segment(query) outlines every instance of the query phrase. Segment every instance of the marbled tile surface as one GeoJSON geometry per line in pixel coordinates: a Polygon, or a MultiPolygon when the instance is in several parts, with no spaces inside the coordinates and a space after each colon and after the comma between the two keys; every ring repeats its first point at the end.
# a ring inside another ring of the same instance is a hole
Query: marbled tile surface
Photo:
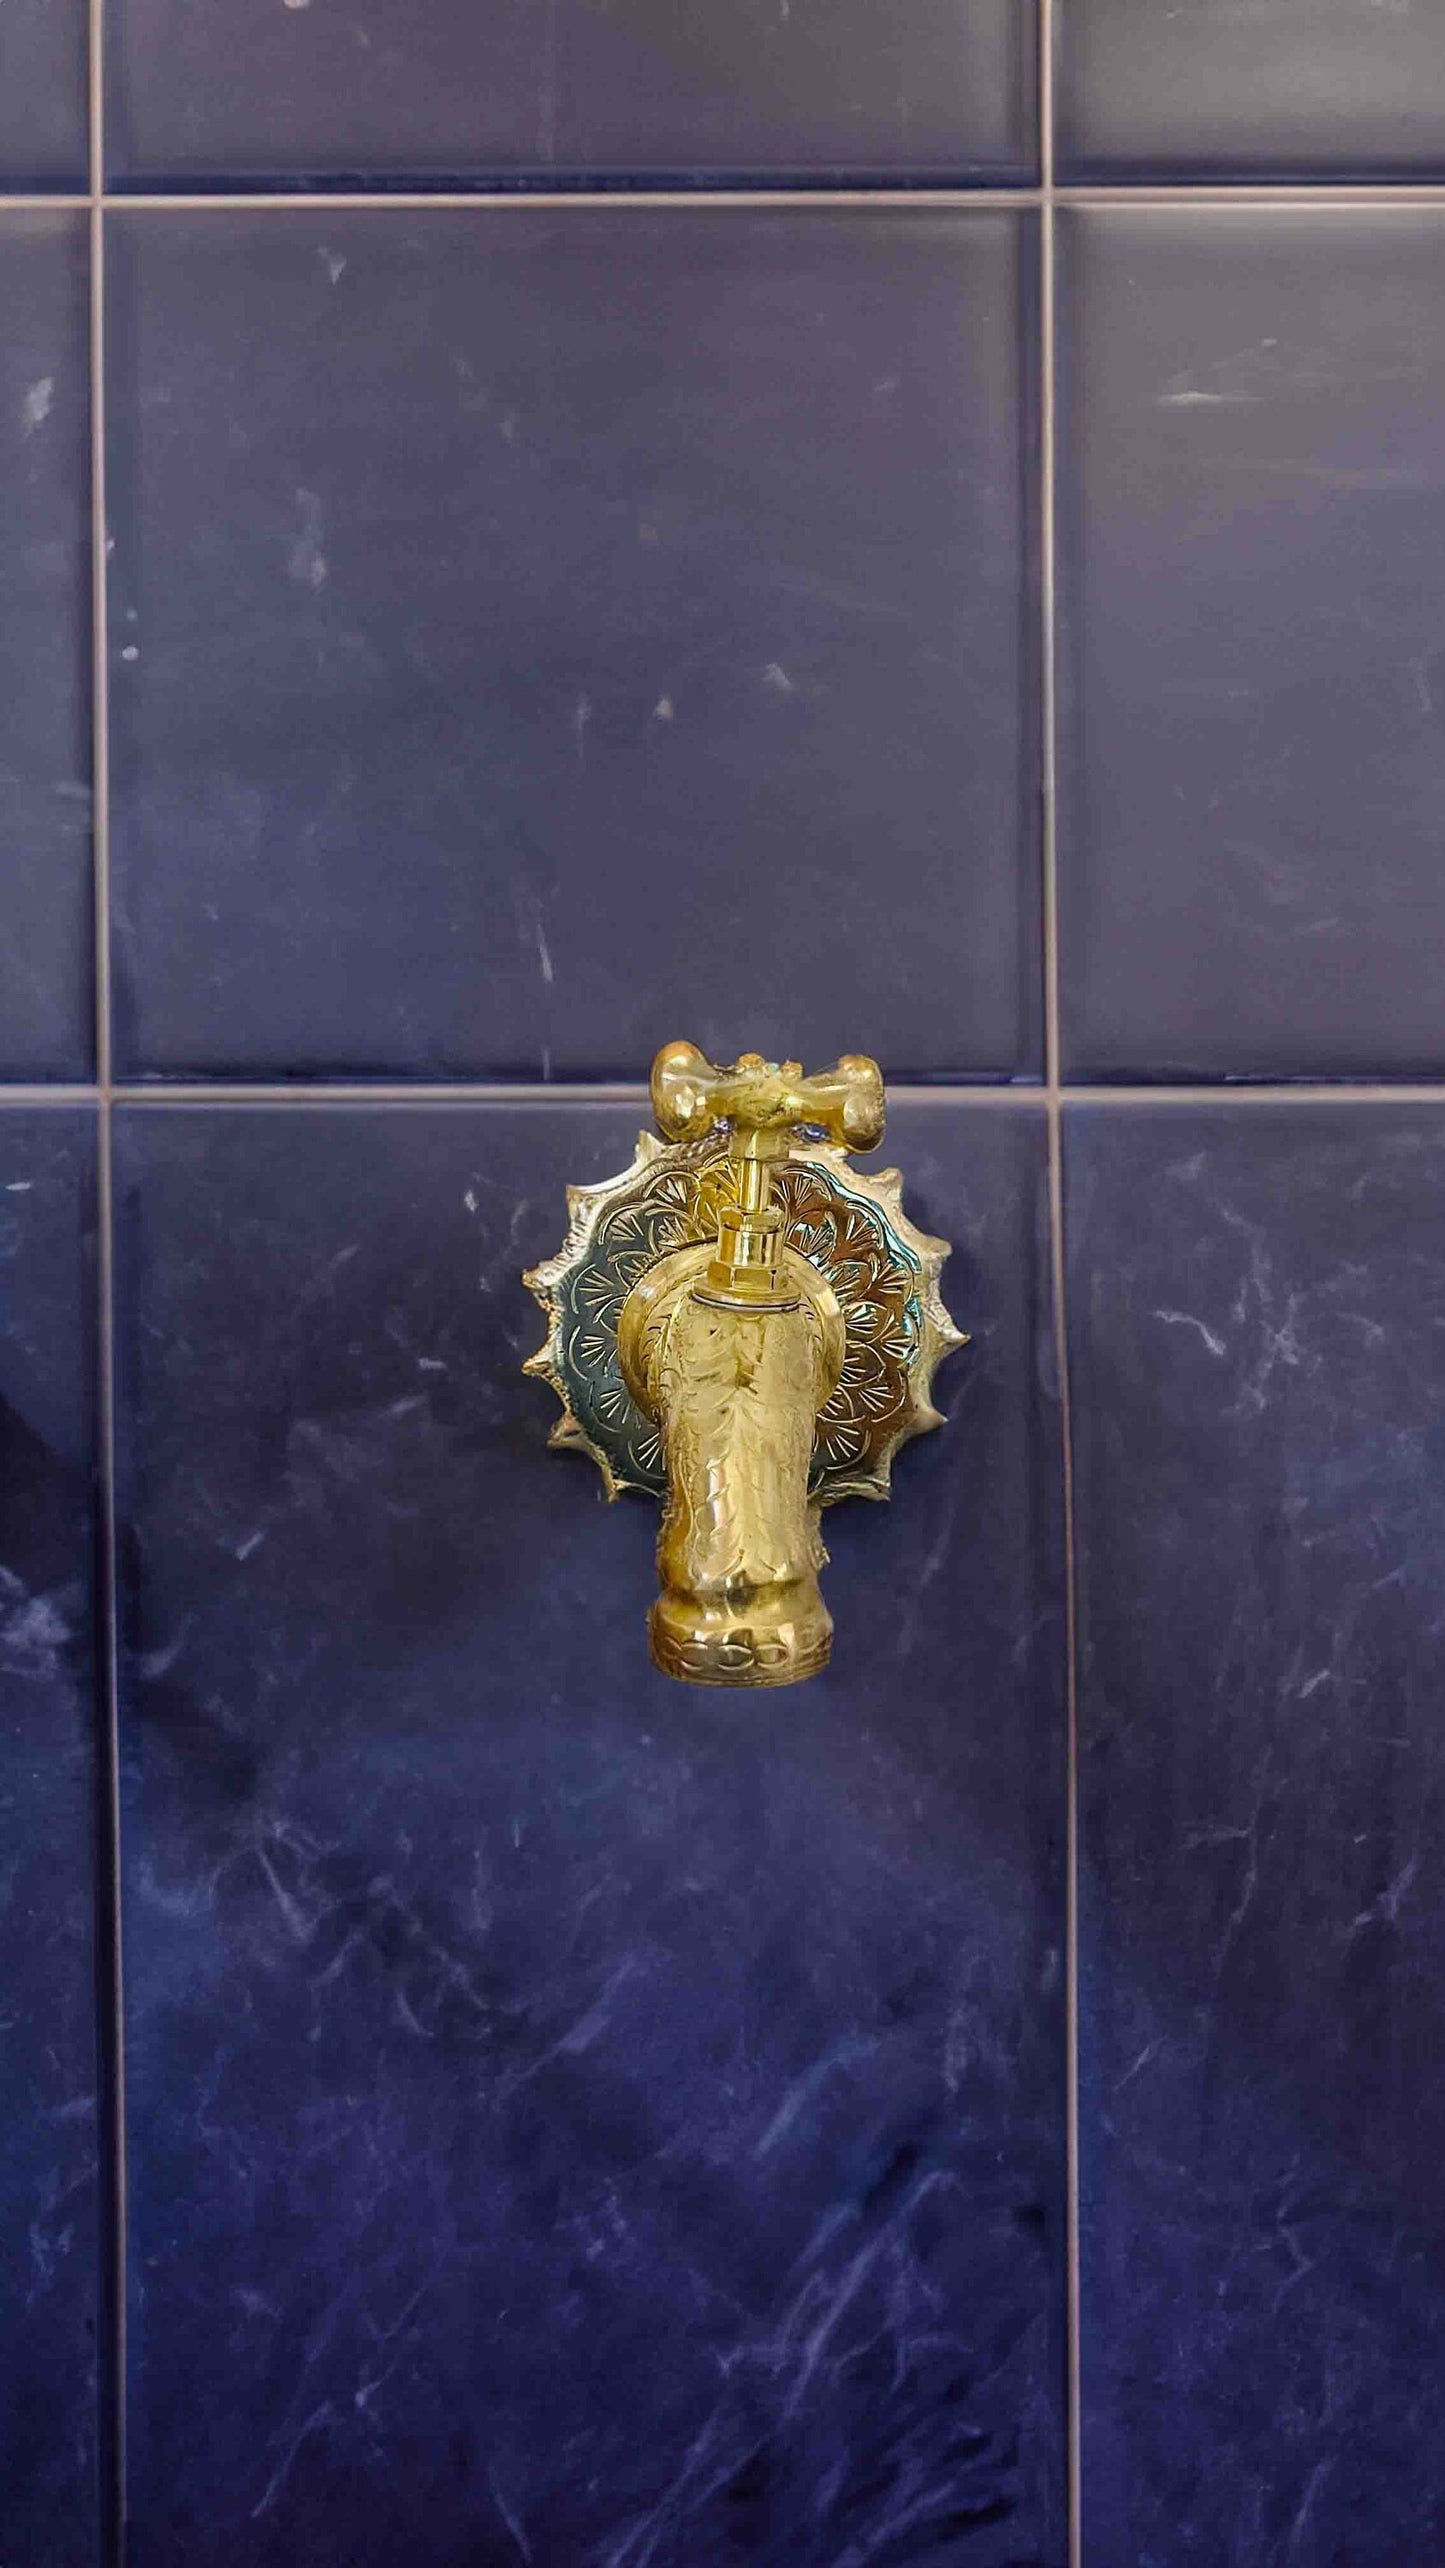
{"type": "Polygon", "coordinates": [[[1438,1075],[1445,1063],[1440,997],[1445,908],[1439,829],[1445,801],[1445,668],[1435,571],[1445,558],[1445,209],[1215,208],[1074,211],[1061,226],[1060,757],[1061,992],[1066,1063],[1078,1076],[1438,1075]]]}
{"type": "MultiPolygon", "coordinates": [[[[86,219],[81,213],[6,210],[0,198],[0,559],[4,566],[4,603],[0,623],[0,1077],[16,1080],[87,1077],[91,1063],[90,686],[86,219]]],[[[11,42],[7,15],[0,48],[11,42]]]]}
{"type": "Polygon", "coordinates": [[[644,0],[350,0],[345,10],[293,0],[248,17],[242,45],[228,0],[111,0],[108,129],[110,168],[124,180],[452,180],[501,175],[764,176],[1024,174],[1034,166],[1035,10],[1027,0],[826,0],[714,0],[706,11],[644,0]]]}
{"type": "Polygon", "coordinates": [[[1252,5],[1252,0],[1190,0],[1186,7],[1157,0],[1069,0],[1058,16],[1059,172],[1072,177],[1253,175],[1264,180],[1309,177],[1346,182],[1377,174],[1435,176],[1445,164],[1445,21],[1438,8],[1391,0],[1290,0],[1287,5],[1252,5]]]}
{"type": "Polygon", "coordinates": [[[0,190],[83,189],[87,185],[86,0],[6,0],[0,73],[0,190]]]}
{"type": "Polygon", "coordinates": [[[607,1509],[590,1465],[546,1451],[551,1396],[516,1370],[541,1333],[516,1271],[560,1240],[563,1186],[624,1162],[638,1117],[614,1108],[131,1110],[119,1116],[121,1501],[135,1532],[127,1561],[124,1866],[129,2006],[132,2568],[547,2564],[547,2568],[844,2568],[847,2562],[1061,2568],[1062,2467],[1058,1548],[1039,1114],[941,1105],[899,1112],[889,1134],[920,1220],[960,1242],[947,1285],[978,1343],[939,1379],[949,1427],[902,1456],[890,1507],[844,1506],[829,1518],[837,1667],[795,1693],[727,1695],[674,1686],[645,1666],[655,1513],[636,1500],[607,1509]]]}
{"type": "Polygon", "coordinates": [[[97,2560],[96,2368],[98,2275],[94,1902],[94,1669],[91,1495],[93,1331],[88,1301],[94,1153],[92,1118],[80,1109],[0,1110],[0,1952],[0,2084],[4,2095],[0,2177],[0,2556],[17,2568],[93,2568],[97,2560]]]}
{"type": "Polygon", "coordinates": [[[1386,1104],[1084,1111],[1069,1123],[1070,1298],[1082,1615],[1082,1972],[1085,2492],[1088,2568],[1418,2568],[1445,2556],[1445,1731],[1441,1718],[1445,1567],[1445,1115],[1386,1104]]]}
{"type": "Polygon", "coordinates": [[[119,214],[109,223],[115,935],[120,1058],[131,1072],[631,1077],[680,1026],[721,1055],[743,991],[764,1052],[825,1060],[866,1040],[895,1076],[1037,1069],[1040,972],[1024,481],[1029,446],[1019,327],[1033,289],[1030,216],[810,209],[377,211],[119,214]]]}

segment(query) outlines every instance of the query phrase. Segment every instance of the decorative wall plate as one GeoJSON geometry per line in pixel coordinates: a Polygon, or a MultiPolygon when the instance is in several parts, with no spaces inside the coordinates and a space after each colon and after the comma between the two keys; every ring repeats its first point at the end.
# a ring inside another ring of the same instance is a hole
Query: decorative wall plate
{"type": "MultiPolygon", "coordinates": [[[[907,1439],[942,1423],[930,1397],[934,1371],[944,1354],[967,1341],[944,1310],[938,1282],[949,1245],[918,1230],[903,1212],[899,1170],[861,1175],[840,1146],[797,1141],[772,1170],[772,1199],[783,1215],[786,1270],[814,1309],[837,1360],[837,1381],[818,1415],[809,1496],[823,1506],[849,1496],[887,1497],[893,1456],[907,1439]]],[[[629,1487],[665,1496],[667,1473],[660,1430],[636,1399],[618,1336],[625,1304],[663,1260],[677,1261],[666,1281],[681,1284],[705,1267],[717,1241],[720,1209],[738,1197],[738,1168],[722,1132],[700,1141],[668,1144],[643,1131],[631,1167],[598,1185],[568,1188],[569,1231],[561,1252],[526,1277],[548,1320],[547,1340],[525,1369],[551,1382],[564,1409],[550,1441],[592,1455],[612,1496],[629,1487]],[[694,1267],[679,1253],[697,1251],[694,1267]]]]}

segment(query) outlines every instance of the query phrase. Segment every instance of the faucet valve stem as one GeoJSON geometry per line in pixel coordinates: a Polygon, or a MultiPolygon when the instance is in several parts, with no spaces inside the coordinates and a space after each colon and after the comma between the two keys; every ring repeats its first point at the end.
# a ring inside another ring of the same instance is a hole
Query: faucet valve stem
{"type": "Polygon", "coordinates": [[[695,1289],[695,1297],[714,1306],[759,1312],[780,1312],[799,1308],[798,1297],[786,1291],[780,1272],[785,1217],[772,1200],[772,1161],[787,1154],[786,1134],[734,1131],[730,1146],[730,1158],[738,1174],[738,1200],[720,1207],[716,1250],[703,1280],[695,1289]]]}
{"type": "Polygon", "coordinates": [[[729,1123],[729,1159],[737,1173],[737,1198],[720,1209],[716,1252],[694,1297],[717,1306],[757,1311],[797,1309],[797,1297],[786,1292],[781,1273],[784,1218],[773,1202],[772,1167],[789,1156],[792,1133],[801,1125],[851,1149],[871,1149],[882,1135],[884,1116],[883,1084],[876,1062],[861,1056],[844,1056],[833,1071],[806,1078],[799,1062],[770,1063],[758,1054],[745,1054],[732,1066],[716,1068],[689,1042],[667,1045],[653,1064],[652,1099],[660,1128],[671,1141],[698,1140],[720,1120],[729,1123]]]}

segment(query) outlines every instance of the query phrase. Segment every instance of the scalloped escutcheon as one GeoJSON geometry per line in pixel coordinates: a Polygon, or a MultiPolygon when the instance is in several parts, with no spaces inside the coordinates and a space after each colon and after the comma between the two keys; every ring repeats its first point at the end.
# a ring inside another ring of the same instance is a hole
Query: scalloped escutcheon
{"type": "MultiPolygon", "coordinates": [[[[939,1280],[949,1245],[918,1230],[903,1211],[901,1174],[891,1168],[869,1177],[852,1167],[842,1146],[796,1144],[772,1172],[773,1200],[784,1215],[786,1247],[816,1268],[840,1307],[844,1332],[839,1376],[818,1416],[809,1495],[822,1506],[849,1496],[887,1497],[893,1457],[905,1441],[942,1423],[930,1395],[937,1364],[967,1340],[942,1305],[939,1280]]],[[[628,1487],[666,1495],[667,1471],[659,1430],[628,1389],[618,1349],[618,1327],[627,1297],[649,1267],[678,1250],[716,1240],[719,1209],[737,1196],[737,1167],[719,1130],[701,1140],[668,1144],[643,1131],[631,1166],[600,1185],[568,1188],[569,1229],[562,1250],[525,1277],[547,1319],[547,1338],[524,1370],[551,1383],[564,1409],[550,1441],[592,1455],[612,1497],[628,1487]]]]}

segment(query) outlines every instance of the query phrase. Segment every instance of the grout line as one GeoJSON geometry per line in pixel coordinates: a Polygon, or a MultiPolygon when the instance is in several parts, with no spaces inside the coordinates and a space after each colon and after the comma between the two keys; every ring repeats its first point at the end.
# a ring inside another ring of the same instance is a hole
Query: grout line
{"type": "MultiPolygon", "coordinates": [[[[1300,1106],[1428,1105],[1445,1108],[1445,1083],[1417,1083],[1130,1086],[1124,1085],[913,1083],[888,1079],[888,1099],[897,1106],[1016,1111],[1198,1107],[1258,1108],[1300,1106]]],[[[643,1082],[460,1083],[448,1085],[246,1084],[221,1081],[117,1087],[111,1092],[114,1102],[129,1109],[210,1106],[458,1106],[647,1104],[648,1090],[643,1082]]],[[[16,1091],[27,1103],[94,1095],[94,1091],[16,1091]]],[[[11,1099],[0,1086],[0,1108],[11,1099]]]]}
{"type": "Polygon", "coordinates": [[[1040,197],[1051,202],[1057,191],[1054,77],[1055,38],[1052,0],[1039,0],[1037,34],[1037,120],[1039,140],[1040,197]]]}
{"type": "MultiPolygon", "coordinates": [[[[1397,1105],[1445,1105],[1445,1081],[1394,1081],[1382,1079],[1368,1082],[1328,1081],[1263,1081],[1115,1084],[1061,1083],[1057,1093],[1064,1108],[1106,1108],[1199,1106],[1262,1107],[1392,1104],[1397,1105]]],[[[1002,1093],[1022,1103],[1029,1092],[1015,1088],[1002,1093]]]]}
{"type": "Polygon", "coordinates": [[[0,1108],[20,1107],[71,1106],[78,1104],[96,1104],[100,1092],[94,1083],[61,1082],[38,1084],[0,1081],[0,1108]]]}
{"type": "Polygon", "coordinates": [[[528,187],[449,189],[159,193],[110,193],[105,200],[107,210],[124,212],[225,211],[317,213],[360,210],[491,212],[730,211],[857,207],[887,210],[967,210],[1038,205],[1041,192],[1030,186],[817,187],[804,184],[703,188],[649,187],[633,183],[624,188],[533,189],[528,187]]]}
{"type": "MultiPolygon", "coordinates": [[[[309,1081],[242,1083],[219,1077],[205,1081],[24,1084],[0,1081],[0,1109],[85,1105],[149,1109],[274,1105],[321,1109],[329,1105],[451,1106],[646,1104],[648,1090],[642,1081],[387,1083],[309,1081]]],[[[913,1082],[889,1079],[888,1098],[898,1106],[1036,1111],[1094,1108],[1122,1110],[1185,1107],[1259,1108],[1391,1105],[1445,1107],[1445,1081],[1291,1082],[1148,1084],[913,1082]]]]}
{"type": "Polygon", "coordinates": [[[485,1083],[442,1085],[291,1084],[287,1085],[193,1082],[162,1086],[118,1087],[112,1091],[115,1102],[129,1109],[284,1106],[301,1108],[446,1106],[453,1107],[647,1105],[649,1092],[645,1082],[598,1082],[570,1083],[485,1083]]]}
{"type": "MultiPolygon", "coordinates": [[[[531,189],[525,186],[332,190],[279,187],[268,190],[103,192],[98,201],[105,212],[271,211],[310,214],[356,210],[510,212],[638,210],[863,209],[906,211],[1016,210],[1050,206],[1133,211],[1400,211],[1445,209],[1445,181],[1332,180],[1275,182],[1242,179],[1232,182],[1144,181],[1132,183],[998,184],[830,187],[800,183],[739,187],[531,189]]],[[[97,201],[94,193],[0,194],[0,215],[92,210],[97,201]]]]}
{"type": "Polygon", "coordinates": [[[102,1943],[108,1964],[101,2034],[109,2173],[102,2290],[106,2329],[100,2434],[102,2557],[123,2568],[126,2547],[127,2229],[124,1991],[122,1951],[115,1405],[114,1215],[110,942],[107,497],[106,493],[104,51],[104,0],[89,0],[87,31],[90,442],[94,955],[97,1158],[97,1419],[100,1502],[99,1593],[103,1703],[97,1764],[101,1811],[101,1885],[108,1909],[102,1943]]]}
{"type": "Polygon", "coordinates": [[[1065,1998],[1066,2316],[1068,2359],[1067,2444],[1068,2568],[1083,2568],[1082,2311],[1080,2242],[1079,1979],[1079,1797],[1078,1626],[1074,1467],[1064,1231],[1065,1204],[1060,1119],[1056,1103],[1050,1110],[1048,1170],[1054,1343],[1059,1402],[1064,1562],[1066,1796],[1065,1801],[1065,1998]]]}
{"type": "MultiPolygon", "coordinates": [[[[109,918],[110,890],[108,640],[108,583],[105,396],[105,215],[98,194],[91,202],[89,224],[90,263],[91,484],[92,750],[96,1086],[102,1106],[109,1103],[113,1070],[109,918]]],[[[93,25],[99,25],[103,0],[91,0],[93,25]]],[[[98,108],[92,147],[97,156],[101,149],[98,108]]]]}
{"type": "Polygon", "coordinates": [[[1065,1704],[1064,1883],[1064,2105],[1067,2555],[1070,2568],[1082,2568],[1081,2301],[1079,2227],[1078,1821],[1077,1633],[1072,1426],[1067,1322],[1062,1123],[1057,799],[1057,614],[1056,551],[1057,354],[1056,339],[1055,35],[1054,0],[1039,0],[1040,266],[1040,332],[1039,547],[1041,807],[1049,1252],[1056,1380],[1058,1385],[1063,1547],[1065,1704]]]}
{"type": "MultiPolygon", "coordinates": [[[[116,1104],[132,1109],[226,1105],[324,1107],[330,1105],[403,1107],[416,1105],[577,1107],[591,1105],[648,1106],[649,1089],[644,1081],[601,1080],[569,1082],[481,1082],[448,1084],[268,1083],[196,1082],[118,1086],[112,1092],[116,1104]]],[[[1041,1086],[924,1085],[888,1080],[888,1095],[893,1104],[914,1106],[962,1102],[1043,1110],[1044,1092],[1041,1086]]],[[[0,1107],[6,1100],[0,1087],[0,1107]]]]}
{"type": "Polygon", "coordinates": [[[1312,182],[1164,183],[1060,186],[1052,192],[1055,204],[1097,210],[1167,211],[1185,209],[1246,212],[1260,208],[1276,212],[1330,210],[1371,211],[1445,208],[1445,187],[1439,183],[1312,182]]]}
{"type": "MultiPolygon", "coordinates": [[[[1056,375],[1055,352],[1056,267],[1055,217],[1051,191],[1047,187],[1040,219],[1039,467],[1040,757],[1045,1048],[1045,1093],[1055,1120],[1060,1093],[1059,915],[1057,858],[1055,437],[1056,375]]],[[[1052,146],[1046,119],[1051,113],[1051,80],[1048,76],[1052,34],[1052,0],[1041,0],[1041,113],[1045,170],[1051,166],[1052,146]]]]}
{"type": "Polygon", "coordinates": [[[1053,189],[1054,201],[1059,205],[1098,208],[1245,210],[1263,206],[1275,211],[1312,210],[1322,205],[1347,210],[1445,206],[1445,184],[1438,181],[1322,180],[1274,181],[1240,179],[1230,183],[1186,180],[1064,184],[1053,189]]]}
{"type": "Polygon", "coordinates": [[[103,2287],[109,2378],[102,2362],[102,2559],[124,2568],[126,2529],[127,2224],[126,2092],[121,1884],[117,1533],[115,1481],[114,1219],[112,1120],[104,1099],[97,1114],[97,1303],[99,1492],[100,1749],[98,1759],[101,1853],[100,1892],[108,1911],[99,1941],[107,1960],[103,2001],[109,2010],[99,2043],[105,2078],[104,2134],[109,2160],[103,2287]]]}

